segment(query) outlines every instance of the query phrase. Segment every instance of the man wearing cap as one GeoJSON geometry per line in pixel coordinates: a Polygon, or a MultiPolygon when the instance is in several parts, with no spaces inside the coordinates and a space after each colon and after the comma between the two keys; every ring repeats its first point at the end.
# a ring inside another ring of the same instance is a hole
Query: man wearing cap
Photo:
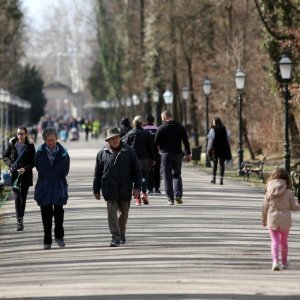
{"type": "Polygon", "coordinates": [[[106,131],[106,140],[107,144],[97,153],[94,176],[93,189],[94,195],[97,200],[100,200],[100,190],[102,191],[102,195],[107,203],[108,221],[110,231],[112,235],[111,247],[116,247],[121,244],[125,244],[126,240],[125,236],[126,226],[132,193],[136,197],[140,194],[142,178],[142,176],[137,157],[133,149],[121,141],[120,136],[120,132],[118,128],[111,128],[106,131]]]}

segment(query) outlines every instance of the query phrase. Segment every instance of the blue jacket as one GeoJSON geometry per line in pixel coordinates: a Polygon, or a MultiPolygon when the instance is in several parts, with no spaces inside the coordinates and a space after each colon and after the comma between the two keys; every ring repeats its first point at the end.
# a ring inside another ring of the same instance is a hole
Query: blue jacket
{"type": "Polygon", "coordinates": [[[58,205],[64,205],[67,203],[68,195],[68,186],[66,178],[68,174],[70,166],[70,159],[67,151],[61,144],[57,143],[59,150],[52,166],[46,152],[45,148],[45,144],[41,145],[37,150],[35,158],[35,166],[38,172],[38,176],[34,194],[34,198],[39,206],[58,205]]]}

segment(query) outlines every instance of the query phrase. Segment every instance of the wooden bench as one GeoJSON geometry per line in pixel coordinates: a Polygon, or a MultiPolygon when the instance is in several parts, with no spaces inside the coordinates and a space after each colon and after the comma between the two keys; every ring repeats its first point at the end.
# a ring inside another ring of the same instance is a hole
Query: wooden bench
{"type": "Polygon", "coordinates": [[[263,171],[264,166],[266,159],[268,155],[261,155],[258,161],[246,161],[242,162],[241,167],[242,173],[244,176],[244,181],[246,178],[248,182],[249,180],[249,176],[252,174],[256,174],[262,182],[265,182],[263,171]]]}
{"type": "Polygon", "coordinates": [[[295,195],[297,198],[299,203],[300,199],[300,165],[297,166],[297,171],[293,172],[291,178],[292,176],[292,183],[294,190],[295,195]]]}

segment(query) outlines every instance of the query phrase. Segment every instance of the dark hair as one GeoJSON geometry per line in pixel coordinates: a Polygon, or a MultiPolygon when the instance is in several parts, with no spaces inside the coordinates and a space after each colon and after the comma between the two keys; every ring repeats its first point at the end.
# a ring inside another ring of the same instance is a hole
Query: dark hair
{"type": "Polygon", "coordinates": [[[25,130],[24,131],[26,135],[28,131],[26,127],[24,126],[19,126],[17,129],[25,130]]]}
{"type": "Polygon", "coordinates": [[[220,118],[219,117],[215,117],[213,120],[214,127],[219,128],[224,127],[224,126],[220,118]]]}
{"type": "Polygon", "coordinates": [[[280,179],[285,180],[288,188],[291,188],[292,186],[290,177],[287,171],[282,167],[277,167],[279,168],[274,169],[271,174],[269,178],[268,177],[268,182],[275,179],[280,179]]]}
{"type": "Polygon", "coordinates": [[[147,115],[146,117],[146,121],[149,123],[154,123],[155,118],[151,115],[147,115]]]}
{"type": "Polygon", "coordinates": [[[49,135],[55,135],[57,139],[58,137],[58,135],[56,129],[53,127],[48,127],[43,131],[42,135],[44,142],[49,135]]]}

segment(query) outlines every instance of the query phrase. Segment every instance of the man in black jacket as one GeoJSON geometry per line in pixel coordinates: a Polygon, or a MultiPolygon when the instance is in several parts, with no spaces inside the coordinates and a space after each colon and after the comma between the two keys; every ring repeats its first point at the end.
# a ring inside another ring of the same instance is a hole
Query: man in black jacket
{"type": "Polygon", "coordinates": [[[165,190],[168,200],[169,205],[174,205],[174,198],[177,204],[182,204],[182,192],[183,194],[182,185],[181,170],[182,164],[182,160],[184,153],[182,150],[182,143],[184,144],[186,161],[189,162],[191,159],[191,154],[190,147],[186,131],[184,127],[180,123],[173,120],[172,115],[169,111],[164,111],[161,115],[163,124],[159,126],[155,136],[154,142],[159,148],[162,156],[161,157],[164,179],[165,190]]]}
{"type": "Polygon", "coordinates": [[[94,176],[93,189],[95,198],[100,201],[100,189],[104,198],[107,202],[108,220],[109,228],[112,235],[111,247],[116,247],[121,244],[125,244],[126,240],[125,236],[126,226],[132,193],[132,186],[133,188],[133,194],[136,198],[140,193],[142,177],[137,157],[133,149],[120,140],[120,133],[118,128],[107,129],[105,141],[109,143],[102,148],[97,155],[94,176]]]}

